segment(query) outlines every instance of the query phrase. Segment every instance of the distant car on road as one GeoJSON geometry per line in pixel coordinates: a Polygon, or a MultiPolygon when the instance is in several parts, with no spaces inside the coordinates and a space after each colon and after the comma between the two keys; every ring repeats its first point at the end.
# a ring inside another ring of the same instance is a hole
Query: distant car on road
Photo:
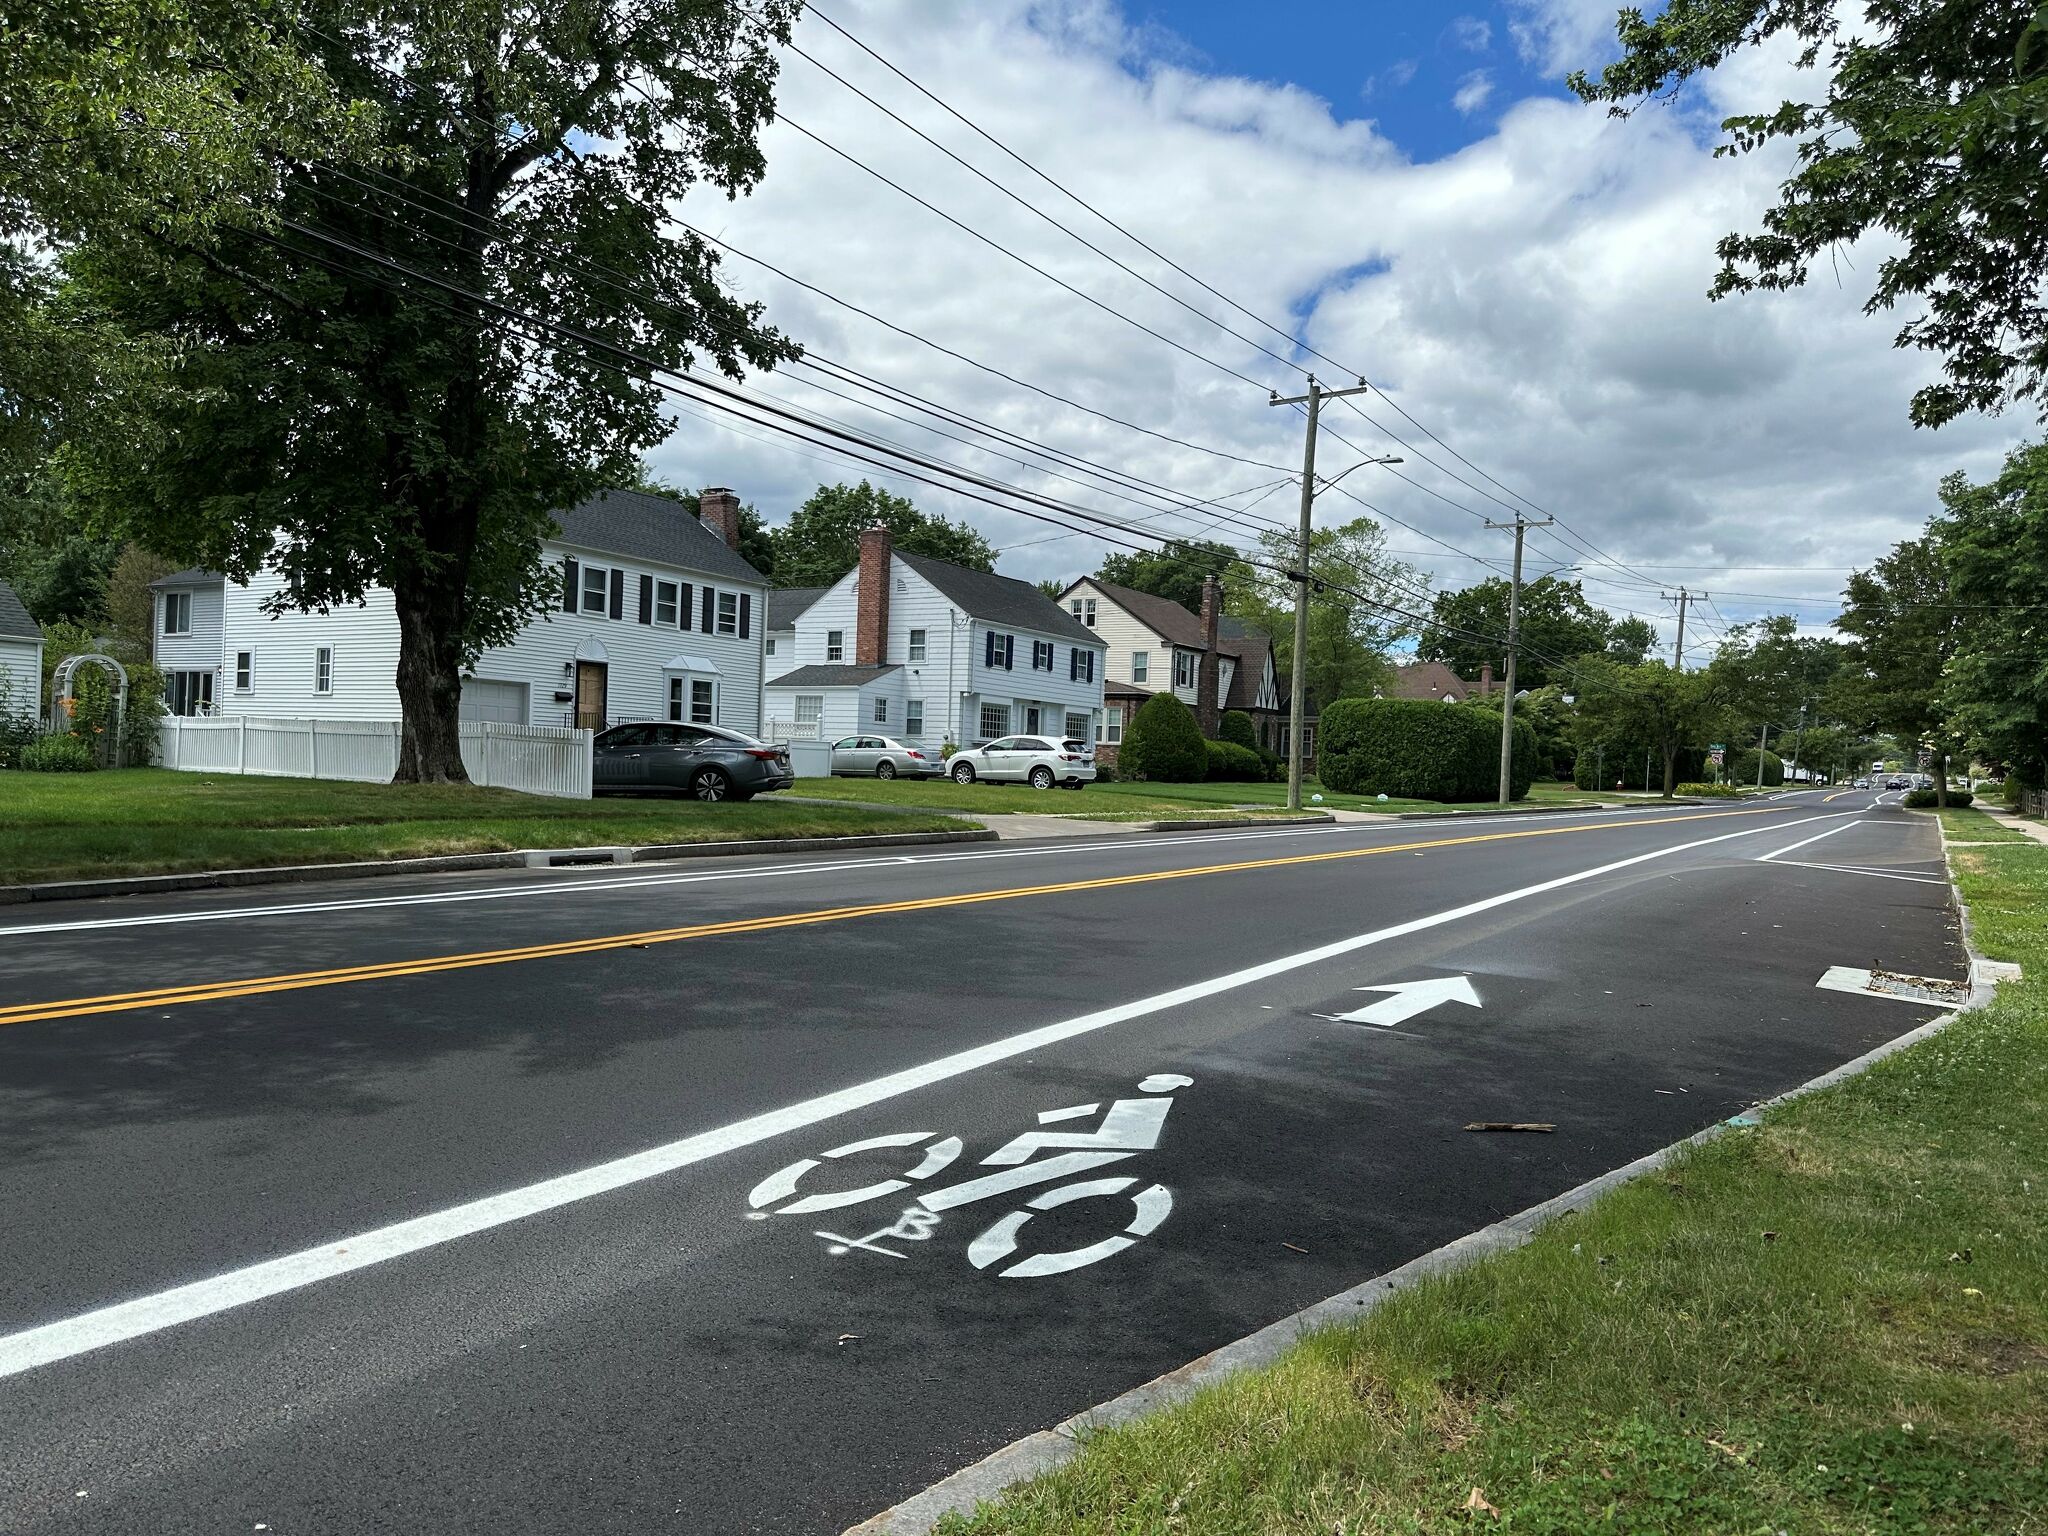
{"type": "Polygon", "coordinates": [[[831,771],[834,776],[870,776],[886,780],[898,777],[941,777],[946,771],[944,760],[892,738],[874,735],[844,737],[832,746],[831,771]]]}
{"type": "Polygon", "coordinates": [[[761,792],[785,789],[795,783],[787,747],[771,745],[736,731],[710,725],[654,721],[622,723],[599,734],[593,742],[593,789],[599,791],[630,792],[678,789],[700,800],[714,802],[746,800],[761,792]]]}
{"type": "Polygon", "coordinates": [[[994,782],[1024,782],[1040,790],[1062,785],[1078,790],[1096,778],[1096,770],[1089,744],[1079,739],[1018,735],[999,738],[984,745],[958,751],[948,760],[947,770],[956,783],[964,785],[982,779],[994,782]]]}
{"type": "Polygon", "coordinates": [[[1904,775],[1893,775],[1886,780],[1884,787],[1888,790],[1902,790],[1910,787],[1910,782],[1904,775]]]}

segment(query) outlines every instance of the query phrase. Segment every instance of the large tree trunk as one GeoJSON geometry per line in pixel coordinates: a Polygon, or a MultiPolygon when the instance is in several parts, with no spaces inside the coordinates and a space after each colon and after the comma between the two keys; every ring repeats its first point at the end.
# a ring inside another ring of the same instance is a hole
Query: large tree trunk
{"type": "Polygon", "coordinates": [[[402,712],[400,751],[394,782],[459,783],[469,780],[461,753],[459,731],[461,635],[460,593],[455,594],[457,606],[449,612],[448,594],[431,590],[432,582],[413,583],[396,593],[400,643],[396,680],[402,712]]]}
{"type": "Polygon", "coordinates": [[[1663,773],[1663,797],[1672,799],[1675,789],[1675,765],[1677,746],[1667,745],[1663,753],[1664,764],[1663,773]]]}
{"type": "Polygon", "coordinates": [[[1950,758],[1946,751],[1935,754],[1935,785],[1938,809],[1945,809],[1948,803],[1947,794],[1947,786],[1950,758]]]}

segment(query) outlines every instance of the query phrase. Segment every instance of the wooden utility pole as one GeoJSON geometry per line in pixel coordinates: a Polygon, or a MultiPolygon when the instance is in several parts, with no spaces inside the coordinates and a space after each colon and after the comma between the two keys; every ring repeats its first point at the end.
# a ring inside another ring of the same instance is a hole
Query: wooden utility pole
{"type": "Polygon", "coordinates": [[[1517,660],[1519,637],[1519,598],[1522,576],[1525,532],[1527,528],[1550,526],[1555,519],[1547,516],[1539,521],[1530,521],[1518,512],[1512,522],[1487,521],[1485,527],[1495,530],[1513,529],[1515,540],[1510,596],[1508,646],[1505,664],[1505,691],[1503,701],[1498,796],[1501,807],[1509,806],[1511,798],[1512,728],[1517,682],[1517,660]]]}
{"type": "Polygon", "coordinates": [[[1287,805],[1290,810],[1300,810],[1303,769],[1303,740],[1311,523],[1315,488],[1315,464],[1320,401],[1369,392],[1362,380],[1355,388],[1324,390],[1311,373],[1305,396],[1283,398],[1273,394],[1268,404],[1276,406],[1305,404],[1307,421],[1300,493],[1297,556],[1298,567],[1293,573],[1296,592],[1293,653],[1291,665],[1287,805]]]}
{"type": "Polygon", "coordinates": [[[1679,593],[1674,596],[1668,593],[1659,594],[1663,600],[1678,603],[1678,621],[1673,664],[1675,670],[1684,670],[1684,639],[1687,611],[1691,601],[1710,596],[1706,593],[1692,594],[1682,586],[1679,593]]]}

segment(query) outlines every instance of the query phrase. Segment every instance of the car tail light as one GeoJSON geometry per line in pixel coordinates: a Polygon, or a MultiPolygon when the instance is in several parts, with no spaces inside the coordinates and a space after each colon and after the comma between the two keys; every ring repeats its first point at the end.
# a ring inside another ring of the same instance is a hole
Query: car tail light
{"type": "Polygon", "coordinates": [[[776,748],[753,748],[746,750],[746,755],[759,760],[768,761],[778,761],[782,755],[776,748]]]}
{"type": "Polygon", "coordinates": [[[925,759],[925,755],[920,751],[912,749],[906,753],[910,758],[921,761],[925,759]]]}

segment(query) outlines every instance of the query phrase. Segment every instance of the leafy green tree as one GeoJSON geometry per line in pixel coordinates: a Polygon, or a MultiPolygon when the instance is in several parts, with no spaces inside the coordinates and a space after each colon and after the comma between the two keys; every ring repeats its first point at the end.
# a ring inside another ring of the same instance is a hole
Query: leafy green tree
{"type": "Polygon", "coordinates": [[[1993,480],[1975,486],[1960,475],[1949,476],[1940,489],[1946,515],[1933,526],[1952,598],[1959,606],[1954,651],[1943,682],[1943,702],[1951,720],[1985,759],[2009,766],[2027,786],[2039,788],[2048,777],[2048,648],[2043,645],[2043,624],[2048,621],[2048,443],[2016,448],[1993,480]]]}
{"type": "MultiPolygon", "coordinates": [[[[1389,671],[1387,656],[1392,645],[1414,633],[1414,623],[1403,615],[1420,605],[1414,593],[1426,589],[1427,576],[1385,553],[1385,533],[1373,519],[1363,516],[1341,525],[1316,528],[1311,535],[1309,569],[1311,579],[1305,685],[1311,699],[1322,706],[1343,697],[1370,697],[1383,686],[1389,671]]],[[[1273,637],[1276,667],[1283,678],[1292,675],[1295,584],[1282,573],[1298,565],[1297,537],[1280,529],[1261,535],[1261,557],[1267,569],[1257,569],[1253,584],[1226,598],[1226,609],[1273,637]]]]}
{"type": "MultiPolygon", "coordinates": [[[[1614,627],[1610,617],[1585,599],[1580,583],[1547,576],[1523,584],[1520,607],[1520,648],[1517,671],[1517,687],[1540,688],[1569,677],[1570,666],[1578,657],[1604,650],[1614,627]]],[[[1421,632],[1416,653],[1422,659],[1443,662],[1462,677],[1476,680],[1489,662],[1499,674],[1503,667],[1509,623],[1510,581],[1496,576],[1459,590],[1436,593],[1430,613],[1431,622],[1421,632]]]]}
{"type": "Polygon", "coordinates": [[[1608,633],[1604,653],[1609,659],[1626,666],[1641,665],[1657,648],[1658,640],[1655,628],[1646,620],[1635,617],[1625,617],[1613,621],[1608,633]]]}
{"type": "Polygon", "coordinates": [[[1231,602],[1251,588],[1251,573],[1235,550],[1221,542],[1202,540],[1171,544],[1157,551],[1113,552],[1105,555],[1095,575],[1101,580],[1171,600],[1194,612],[1200,612],[1204,580],[1213,574],[1222,583],[1225,611],[1236,612],[1231,602]]]}
{"type": "Polygon", "coordinates": [[[1254,723],[1250,715],[1242,710],[1228,710],[1223,713],[1219,721],[1217,739],[1244,747],[1256,754],[1259,750],[1259,744],[1254,723]]]}
{"type": "MultiPolygon", "coordinates": [[[[1963,619],[1950,588],[1949,573],[1938,537],[1931,534],[1898,545],[1868,570],[1851,573],[1836,627],[1855,637],[1848,653],[1864,682],[1855,694],[1865,712],[1864,727],[1898,734],[1909,747],[1932,746],[1938,759],[1936,777],[1945,794],[1946,770],[1953,743],[1946,729],[1944,677],[1962,639],[1963,619]]],[[[1968,489],[1956,476],[1943,483],[1943,499],[1968,489]]]]}
{"type": "Polygon", "coordinates": [[[1207,746],[1191,709],[1171,692],[1161,691],[1146,701],[1131,719],[1118,750],[1117,765],[1120,776],[1169,783],[1199,782],[1207,777],[1209,760],[1207,746]]]}
{"type": "Polygon", "coordinates": [[[856,486],[841,484],[819,487],[775,535],[774,576],[782,586],[825,586],[836,582],[857,564],[859,535],[864,529],[879,525],[889,529],[896,550],[940,559],[984,571],[994,571],[995,551],[986,538],[971,526],[921,511],[907,498],[875,487],[864,480],[856,486]]]}
{"type": "Polygon", "coordinates": [[[374,585],[394,593],[399,640],[396,685],[404,715],[399,779],[462,780],[457,708],[463,664],[557,600],[557,577],[539,564],[553,510],[621,481],[668,428],[655,382],[549,327],[566,326],[673,367],[769,368],[794,348],[719,287],[717,256],[699,239],[671,234],[665,208],[700,185],[740,195],[765,172],[756,136],[771,112],[775,38],[787,36],[793,0],[764,0],[749,11],[708,0],[610,0],[510,14],[494,0],[457,0],[421,11],[350,0],[322,0],[296,31],[321,77],[370,107],[369,175],[322,156],[273,161],[276,240],[224,228],[196,251],[141,230],[97,230],[66,262],[90,313],[167,344],[159,392],[142,419],[94,442],[80,469],[103,510],[156,547],[244,577],[268,563],[283,575],[278,608],[320,609],[355,601],[374,585]],[[632,272],[629,287],[592,282],[591,269],[632,272]]]}
{"type": "Polygon", "coordinates": [[[1814,88],[1770,111],[1729,117],[1720,154],[1741,154],[1786,140],[1796,145],[1798,162],[1757,232],[1723,237],[1712,296],[1802,286],[1813,261],[1874,230],[1886,231],[1893,249],[1879,261],[1866,313],[1907,306],[1897,344],[1939,354],[1947,379],[1921,388],[1911,403],[1914,423],[1936,427],[1969,410],[1996,411],[2014,398],[2041,399],[2048,362],[2043,293],[2048,291],[2048,174],[2048,24],[2037,0],[1872,0],[1864,6],[1839,6],[1823,0],[1670,0],[1652,21],[1634,6],[1620,12],[1616,30],[1624,55],[1594,78],[1577,71],[1567,82],[1584,100],[1609,102],[1618,116],[1755,46],[1783,39],[1795,43],[1814,88]]]}
{"type": "MultiPolygon", "coordinates": [[[[1600,744],[1640,743],[1649,746],[1662,764],[1662,793],[1668,798],[1675,788],[1677,764],[1683,751],[1708,745],[1713,733],[1724,726],[1728,712],[1724,678],[1708,670],[1681,672],[1658,660],[1627,668],[1599,656],[1582,663],[1578,679],[1577,737],[1582,754],[1600,744]]],[[[1606,765],[1610,773],[1622,766],[1610,750],[1606,765]]]]}
{"type": "Polygon", "coordinates": [[[38,470],[15,477],[0,476],[0,576],[13,586],[31,615],[40,622],[68,619],[95,625],[104,619],[108,579],[120,549],[118,541],[96,535],[88,528],[55,472],[46,463],[38,470]]]}
{"type": "MultiPolygon", "coordinates": [[[[1568,696],[1564,684],[1554,683],[1521,693],[1516,702],[1514,720],[1529,727],[1536,774],[1542,778],[1570,778],[1575,753],[1576,695],[1568,696]]],[[[1464,706],[1491,715],[1497,741],[1499,717],[1506,694],[1497,688],[1489,694],[1474,694],[1463,701],[1464,706]]]]}

